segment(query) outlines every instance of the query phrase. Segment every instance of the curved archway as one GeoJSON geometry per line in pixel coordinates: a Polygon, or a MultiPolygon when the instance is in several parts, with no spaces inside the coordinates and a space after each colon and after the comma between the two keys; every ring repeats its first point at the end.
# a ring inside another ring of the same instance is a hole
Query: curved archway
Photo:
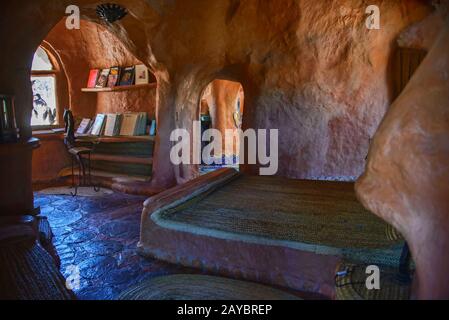
{"type": "Polygon", "coordinates": [[[201,134],[203,138],[201,143],[202,159],[200,167],[200,173],[203,174],[217,169],[223,167],[230,167],[239,168],[240,141],[236,137],[237,130],[242,128],[245,96],[243,87],[241,83],[235,81],[215,79],[204,90],[200,101],[199,112],[199,118],[201,125],[201,134]],[[218,135],[221,137],[220,141],[216,141],[218,135]],[[217,137],[210,137],[211,133],[216,135],[217,137]],[[215,148],[210,143],[217,143],[215,148]]]}
{"type": "MultiPolygon", "coordinates": [[[[84,92],[83,89],[87,87],[89,72],[93,69],[105,69],[117,66],[121,68],[143,64],[111,32],[99,24],[82,19],[79,30],[67,30],[64,18],[48,34],[42,44],[39,53],[52,66],[44,70],[38,71],[36,76],[48,80],[56,80],[56,88],[57,114],[60,119],[59,125],[63,127],[64,123],[61,117],[65,108],[70,109],[75,116],[75,124],[76,130],[83,119],[89,119],[93,122],[98,114],[123,114],[127,112],[141,112],[147,114],[150,122],[155,118],[156,98],[156,86],[146,86],[136,87],[131,90],[123,90],[111,92],[84,92]],[[58,74],[66,74],[68,83],[64,92],[59,85],[58,74]]],[[[150,139],[146,144],[139,145],[138,149],[133,149],[127,154],[126,143],[122,144],[124,150],[119,150],[120,160],[129,162],[119,163],[116,158],[110,161],[109,153],[117,154],[117,150],[103,149],[100,160],[93,160],[92,165],[95,179],[106,186],[110,186],[115,178],[127,178],[131,185],[136,181],[148,181],[151,177],[152,168],[151,163],[152,149],[150,139]],[[141,156],[145,159],[135,159],[141,156]],[[148,150],[142,150],[145,146],[148,150]]],[[[45,186],[47,182],[53,182],[58,181],[60,177],[70,177],[72,173],[70,159],[61,140],[47,134],[48,133],[34,132],[35,136],[41,139],[41,148],[35,152],[33,162],[33,183],[45,186]],[[53,167],[46,164],[53,163],[53,167]]],[[[130,186],[126,190],[131,193],[139,192],[130,186]]],[[[157,81],[150,74],[149,82],[157,81]]],[[[120,184],[115,187],[122,190],[123,186],[120,184]]],[[[42,60],[38,55],[36,59],[42,60]]]]}

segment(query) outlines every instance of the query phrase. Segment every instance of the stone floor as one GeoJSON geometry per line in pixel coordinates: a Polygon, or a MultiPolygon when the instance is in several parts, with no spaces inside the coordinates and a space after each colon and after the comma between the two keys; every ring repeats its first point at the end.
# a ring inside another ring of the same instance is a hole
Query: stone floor
{"type": "Polygon", "coordinates": [[[80,281],[80,286],[75,292],[79,299],[114,299],[123,291],[146,278],[164,275],[182,273],[194,273],[195,271],[154,260],[144,259],[136,254],[136,246],[139,238],[140,216],[145,197],[127,195],[119,193],[97,197],[76,197],[56,195],[46,195],[35,193],[35,205],[40,206],[42,215],[47,216],[55,235],[54,244],[61,261],[61,272],[67,277],[74,276],[79,269],[80,281]]]}

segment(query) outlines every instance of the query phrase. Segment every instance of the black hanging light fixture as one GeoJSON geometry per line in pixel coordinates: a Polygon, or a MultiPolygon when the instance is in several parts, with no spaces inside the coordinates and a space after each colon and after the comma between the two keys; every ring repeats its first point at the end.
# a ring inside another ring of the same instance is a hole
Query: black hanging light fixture
{"type": "Polygon", "coordinates": [[[123,18],[128,14],[127,9],[117,4],[107,3],[106,4],[102,4],[97,6],[96,11],[97,15],[102,19],[111,24],[123,18]]]}

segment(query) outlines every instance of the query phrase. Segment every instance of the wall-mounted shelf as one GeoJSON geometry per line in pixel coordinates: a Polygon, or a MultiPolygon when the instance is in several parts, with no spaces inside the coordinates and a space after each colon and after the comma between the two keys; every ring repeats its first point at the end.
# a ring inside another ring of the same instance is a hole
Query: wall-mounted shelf
{"type": "Polygon", "coordinates": [[[135,90],[144,88],[148,88],[157,87],[157,83],[150,83],[148,84],[142,84],[126,86],[118,86],[110,88],[111,87],[101,88],[82,88],[81,91],[84,92],[90,93],[109,92],[115,92],[124,91],[135,90]]]}

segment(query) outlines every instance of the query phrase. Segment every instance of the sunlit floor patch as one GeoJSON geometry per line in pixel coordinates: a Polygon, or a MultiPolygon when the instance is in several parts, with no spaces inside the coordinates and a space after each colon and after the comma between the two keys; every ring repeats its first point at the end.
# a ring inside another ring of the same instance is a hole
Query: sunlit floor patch
{"type": "Polygon", "coordinates": [[[94,198],[84,197],[75,197],[60,195],[48,195],[35,193],[35,206],[41,206],[42,213],[47,216],[55,236],[54,245],[61,262],[61,271],[66,278],[73,275],[73,270],[80,270],[80,286],[74,291],[79,299],[115,299],[120,293],[143,280],[151,277],[191,271],[187,269],[168,264],[155,260],[145,259],[137,255],[136,248],[139,236],[140,217],[143,203],[147,197],[133,196],[117,193],[94,198]]]}

